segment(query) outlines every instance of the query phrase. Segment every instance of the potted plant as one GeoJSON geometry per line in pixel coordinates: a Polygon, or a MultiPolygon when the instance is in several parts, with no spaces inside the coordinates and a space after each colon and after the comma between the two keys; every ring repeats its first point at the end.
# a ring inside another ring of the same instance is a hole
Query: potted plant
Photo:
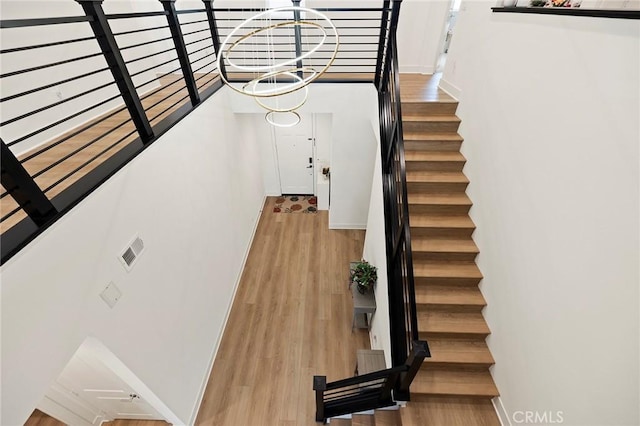
{"type": "Polygon", "coordinates": [[[352,265],[350,272],[350,282],[357,285],[357,289],[362,295],[372,290],[377,278],[377,268],[365,260],[363,259],[362,261],[356,262],[352,265]]]}

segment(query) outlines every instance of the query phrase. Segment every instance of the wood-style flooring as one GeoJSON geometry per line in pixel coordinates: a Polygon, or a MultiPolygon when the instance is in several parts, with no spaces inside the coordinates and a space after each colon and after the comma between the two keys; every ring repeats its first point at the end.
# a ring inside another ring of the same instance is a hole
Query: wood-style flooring
{"type": "Polygon", "coordinates": [[[352,330],[352,300],[348,285],[348,262],[362,258],[364,230],[328,230],[328,212],[322,210],[316,214],[290,213],[272,213],[275,198],[269,197],[266,203],[204,396],[196,425],[235,426],[293,426],[316,425],[313,385],[313,375],[326,375],[328,382],[353,376],[357,348],[370,348],[367,330],[352,330]]]}

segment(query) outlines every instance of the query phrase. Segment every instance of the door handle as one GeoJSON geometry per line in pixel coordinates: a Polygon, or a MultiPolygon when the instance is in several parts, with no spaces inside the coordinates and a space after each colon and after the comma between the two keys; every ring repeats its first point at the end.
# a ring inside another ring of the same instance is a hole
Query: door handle
{"type": "Polygon", "coordinates": [[[309,169],[313,167],[314,166],[310,165],[305,168],[309,169]]]}

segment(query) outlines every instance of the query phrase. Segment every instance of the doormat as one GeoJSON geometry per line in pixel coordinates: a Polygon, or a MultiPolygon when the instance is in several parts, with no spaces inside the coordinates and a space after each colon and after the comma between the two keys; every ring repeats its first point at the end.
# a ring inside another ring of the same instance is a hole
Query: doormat
{"type": "Polygon", "coordinates": [[[317,213],[317,197],[313,196],[304,196],[300,195],[296,196],[285,196],[277,197],[273,211],[275,213],[317,213]]]}

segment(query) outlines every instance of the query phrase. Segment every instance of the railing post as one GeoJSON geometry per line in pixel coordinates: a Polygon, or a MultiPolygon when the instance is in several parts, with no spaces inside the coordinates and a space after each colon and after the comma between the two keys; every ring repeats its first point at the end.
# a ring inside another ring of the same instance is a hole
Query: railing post
{"type": "Polygon", "coordinates": [[[22,165],[2,139],[0,139],[1,147],[0,157],[1,165],[0,181],[2,185],[18,204],[35,223],[39,227],[43,225],[57,214],[57,210],[31,176],[22,165]]]}
{"type": "Polygon", "coordinates": [[[385,51],[385,40],[387,36],[388,9],[390,4],[390,0],[385,0],[383,3],[383,11],[381,17],[379,42],[378,43],[378,50],[376,64],[376,73],[375,77],[374,84],[377,90],[380,91],[380,82],[383,72],[383,59],[385,51]]]}
{"type": "Polygon", "coordinates": [[[86,15],[92,18],[90,22],[91,27],[108,65],[123,99],[141,139],[145,143],[149,142],[154,136],[153,131],[147,117],[142,104],[127,68],[105,14],[102,5],[103,0],[76,0],[83,8],[86,15]]]}
{"type": "MultiPolygon", "coordinates": [[[[296,57],[300,57],[302,54],[302,40],[301,29],[300,25],[294,25],[294,31],[295,47],[296,57]]],[[[298,60],[296,63],[296,67],[298,68],[297,74],[301,79],[303,76],[303,72],[301,69],[303,66],[302,60],[298,60]]],[[[295,22],[300,22],[301,18],[300,11],[295,9],[293,12],[295,22]]],[[[292,0],[293,7],[300,7],[301,0],[292,0]]]]}
{"type": "Polygon", "coordinates": [[[430,357],[430,353],[427,342],[423,341],[413,341],[412,350],[405,364],[409,369],[401,375],[398,387],[394,393],[394,399],[397,401],[410,401],[410,394],[409,389],[412,382],[419,371],[423,362],[425,357],[430,357]]]}
{"type": "MultiPolygon", "coordinates": [[[[214,0],[202,0],[205,6],[207,17],[215,51],[217,57],[221,54],[220,47],[221,43],[214,10],[213,5],[214,0]]],[[[219,63],[219,71],[223,76],[226,80],[227,78],[226,67],[222,59],[219,63]]]]}
{"type": "Polygon", "coordinates": [[[178,59],[182,70],[183,75],[192,105],[195,106],[200,103],[200,99],[198,90],[193,73],[187,50],[185,44],[183,35],[175,7],[175,0],[159,0],[163,5],[164,10],[167,12],[167,18],[168,24],[176,50],[178,59]]]}
{"type": "Polygon", "coordinates": [[[316,421],[325,423],[324,402],[324,393],[327,389],[326,380],[326,376],[314,376],[313,381],[313,390],[315,391],[316,401],[316,421]]]}

